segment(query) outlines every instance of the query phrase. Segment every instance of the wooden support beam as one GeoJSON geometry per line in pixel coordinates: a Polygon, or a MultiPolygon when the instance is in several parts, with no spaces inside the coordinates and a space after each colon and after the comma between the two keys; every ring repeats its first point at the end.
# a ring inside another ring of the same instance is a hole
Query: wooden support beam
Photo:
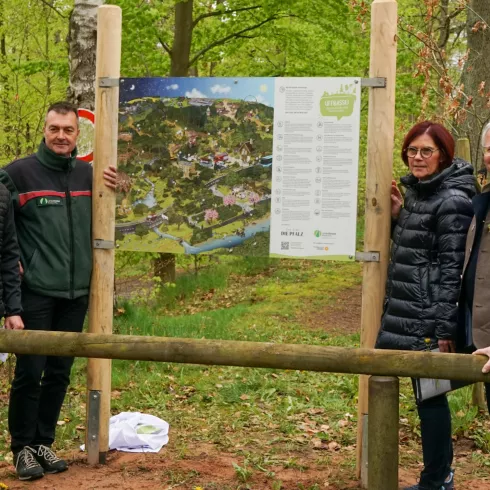
{"type": "MultiPolygon", "coordinates": [[[[380,262],[365,262],[363,271],[361,326],[361,347],[373,348],[379,328],[386,282],[389,253],[391,209],[390,193],[391,187],[393,160],[395,113],[396,60],[397,46],[397,0],[374,0],[371,7],[370,77],[384,77],[387,81],[386,88],[370,89],[368,122],[365,219],[365,228],[364,249],[368,252],[380,252],[380,262]]],[[[368,423],[368,379],[362,375],[359,382],[357,454],[357,472],[362,481],[363,486],[367,487],[367,454],[362,453],[369,441],[363,441],[365,434],[363,429],[368,423]]]]}
{"type": "MultiPolygon", "coordinates": [[[[90,294],[89,319],[89,332],[103,334],[112,333],[113,307],[114,273],[115,193],[105,186],[102,172],[110,165],[117,166],[117,149],[120,63],[121,57],[121,27],[122,19],[120,7],[107,5],[98,8],[96,86],[95,117],[94,174],[92,198],[92,228],[94,242],[102,244],[104,248],[93,248],[93,269],[90,294]]],[[[98,434],[92,434],[92,440],[87,442],[88,460],[90,464],[104,463],[108,451],[111,381],[111,361],[107,359],[89,359],[87,371],[87,428],[90,420],[99,420],[98,434]],[[90,395],[97,394],[96,414],[90,405],[94,397],[90,395]]]]}
{"type": "Polygon", "coordinates": [[[0,352],[97,358],[135,360],[195,364],[305,370],[309,371],[407,377],[428,377],[472,381],[490,381],[490,374],[485,375],[480,371],[488,358],[481,356],[457,354],[331,347],[323,346],[235,341],[137,336],[61,332],[0,330],[0,352]]]}
{"type": "Polygon", "coordinates": [[[368,456],[368,488],[379,490],[398,490],[398,467],[399,459],[398,442],[399,420],[399,378],[392,377],[372,376],[369,380],[369,408],[370,416],[368,430],[369,439],[368,456]]]}

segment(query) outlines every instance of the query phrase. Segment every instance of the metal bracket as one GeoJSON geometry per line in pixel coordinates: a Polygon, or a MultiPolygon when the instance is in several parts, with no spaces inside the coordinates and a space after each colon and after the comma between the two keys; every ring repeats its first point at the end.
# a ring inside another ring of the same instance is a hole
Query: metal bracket
{"type": "Polygon", "coordinates": [[[99,430],[100,412],[101,392],[97,390],[90,390],[88,398],[87,434],[87,451],[90,464],[97,464],[99,459],[99,430]]]}
{"type": "Polygon", "coordinates": [[[119,78],[101,77],[98,80],[98,86],[101,88],[108,88],[119,87],[119,78]]]}
{"type": "Polygon", "coordinates": [[[111,249],[115,248],[115,246],[114,241],[111,241],[99,239],[95,239],[93,243],[93,247],[96,249],[111,249]]]}
{"type": "Polygon", "coordinates": [[[373,78],[362,78],[361,81],[361,87],[380,88],[386,88],[387,84],[387,79],[384,77],[375,77],[373,78]]]}
{"type": "Polygon", "coordinates": [[[380,252],[356,252],[355,256],[355,260],[359,262],[380,262],[380,252]]]}

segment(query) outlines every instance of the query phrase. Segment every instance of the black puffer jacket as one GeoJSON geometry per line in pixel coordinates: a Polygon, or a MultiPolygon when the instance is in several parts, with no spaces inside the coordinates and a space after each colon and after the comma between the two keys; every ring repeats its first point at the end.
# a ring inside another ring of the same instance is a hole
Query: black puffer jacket
{"type": "Polygon", "coordinates": [[[391,258],[388,271],[387,291],[380,331],[376,344],[376,348],[410,350],[422,350],[436,347],[438,339],[456,340],[458,336],[457,317],[457,303],[460,290],[460,276],[464,262],[466,234],[473,215],[471,199],[476,193],[472,166],[457,158],[450,167],[426,181],[419,181],[411,174],[401,179],[401,183],[407,188],[404,204],[392,235],[391,258]]]}
{"type": "Polygon", "coordinates": [[[0,316],[9,316],[20,315],[22,311],[21,304],[21,283],[19,267],[19,263],[20,257],[15,228],[14,216],[14,212],[10,194],[6,187],[0,183],[0,316]]]}

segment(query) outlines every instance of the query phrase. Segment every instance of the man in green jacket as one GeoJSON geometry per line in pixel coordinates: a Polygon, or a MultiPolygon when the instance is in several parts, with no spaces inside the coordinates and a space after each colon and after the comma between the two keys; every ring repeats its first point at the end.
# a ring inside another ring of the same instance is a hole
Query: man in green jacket
{"type": "MultiPolygon", "coordinates": [[[[22,282],[22,319],[27,330],[39,330],[81,332],[88,305],[88,297],[92,266],[91,222],[92,168],[88,163],[77,159],[76,143],[79,133],[77,108],[66,102],[59,102],[48,108],[44,128],[44,138],[36,153],[11,163],[0,170],[0,181],[10,190],[20,250],[22,282]]],[[[15,374],[11,389],[8,421],[15,467],[20,480],[30,480],[42,477],[46,473],[57,473],[68,469],[66,461],[58,458],[51,448],[55,435],[55,429],[68,385],[73,358],[37,355],[17,355],[15,374]]],[[[106,186],[115,190],[116,170],[112,167],[104,172],[106,186]]]]}

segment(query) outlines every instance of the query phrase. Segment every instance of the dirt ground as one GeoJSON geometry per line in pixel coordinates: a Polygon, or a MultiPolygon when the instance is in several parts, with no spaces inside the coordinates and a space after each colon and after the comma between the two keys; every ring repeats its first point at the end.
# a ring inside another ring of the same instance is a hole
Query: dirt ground
{"type": "MultiPolygon", "coordinates": [[[[349,456],[352,462],[352,453],[348,456],[343,448],[340,452],[325,452],[322,465],[318,465],[319,451],[307,446],[303,451],[294,453],[285,449],[274,452],[278,461],[294,460],[296,464],[287,469],[284,464],[266,467],[263,472],[255,471],[242,481],[232,463],[244,467],[243,457],[233,453],[228,453],[213,444],[192,443],[187,445],[185,454],[180,453],[177,442],[179,434],[171,430],[169,444],[156,454],[110,452],[107,464],[94,467],[87,466],[85,454],[80,452],[59,453],[70,462],[69,470],[63,474],[50,475],[33,482],[21,482],[16,479],[13,467],[6,462],[0,463],[0,483],[4,483],[11,490],[70,490],[74,489],[93,490],[112,489],[137,490],[236,490],[240,489],[263,490],[355,490],[361,488],[355,477],[355,469],[345,463],[349,456]]],[[[310,315],[308,323],[312,327],[336,333],[355,333],[359,327],[361,289],[357,287],[343,292],[333,304],[317,312],[315,318],[310,315]]],[[[490,490],[490,474],[481,477],[481,468],[473,462],[476,451],[471,440],[462,440],[455,443],[456,489],[461,490],[490,490]]],[[[416,456],[408,467],[400,467],[399,476],[400,488],[416,483],[416,478],[422,467],[416,456]]]]}
{"type": "MultiPolygon", "coordinates": [[[[244,464],[236,456],[218,451],[212,446],[189,449],[189,454],[180,460],[170,456],[171,448],[165,448],[158,454],[135,454],[114,452],[110,454],[108,465],[92,468],[87,465],[83,455],[71,455],[70,471],[55,475],[48,475],[41,479],[33,482],[21,482],[14,480],[13,468],[0,467],[0,480],[8,485],[8,489],[59,490],[81,488],[85,490],[100,489],[193,489],[201,487],[203,489],[235,489],[239,488],[264,489],[272,489],[271,477],[256,475],[247,480],[247,486],[238,480],[232,463],[244,464]]],[[[354,489],[359,488],[355,481],[339,488],[333,483],[337,477],[334,469],[339,466],[334,464],[328,470],[321,472],[315,469],[285,469],[281,467],[267,467],[275,473],[275,480],[282,481],[281,490],[291,490],[301,488],[308,489],[320,482],[321,488],[336,490],[342,488],[354,489]]],[[[301,459],[306,459],[304,454],[301,459]]]]}
{"type": "MultiPolygon", "coordinates": [[[[328,464],[320,468],[310,462],[317,460],[318,453],[311,449],[295,454],[288,453],[283,455],[285,459],[293,457],[300,468],[286,468],[282,466],[268,466],[267,470],[274,473],[274,478],[257,472],[244,483],[240,483],[232,463],[244,464],[235,454],[220,451],[212,445],[202,445],[198,447],[189,447],[185,456],[177,455],[171,442],[159,454],[148,454],[111,452],[108,458],[108,464],[91,467],[87,465],[85,455],[79,452],[66,453],[62,455],[71,463],[68,472],[55,475],[47,475],[42,479],[31,482],[21,482],[16,480],[12,466],[5,463],[0,463],[0,480],[11,490],[29,489],[34,490],[69,490],[73,489],[96,490],[120,489],[129,490],[193,490],[224,489],[283,490],[360,490],[359,482],[354,479],[354,472],[352,468],[344,468],[341,463],[345,456],[341,453],[333,453],[328,464]],[[274,481],[281,482],[281,486],[274,486],[274,481]]],[[[455,488],[469,490],[490,490],[490,478],[472,478],[469,474],[472,470],[469,460],[471,453],[467,448],[460,448],[456,445],[455,463],[457,475],[460,469],[463,483],[455,488]]],[[[411,468],[400,468],[400,488],[416,483],[416,478],[419,468],[415,466],[411,468]]]]}

